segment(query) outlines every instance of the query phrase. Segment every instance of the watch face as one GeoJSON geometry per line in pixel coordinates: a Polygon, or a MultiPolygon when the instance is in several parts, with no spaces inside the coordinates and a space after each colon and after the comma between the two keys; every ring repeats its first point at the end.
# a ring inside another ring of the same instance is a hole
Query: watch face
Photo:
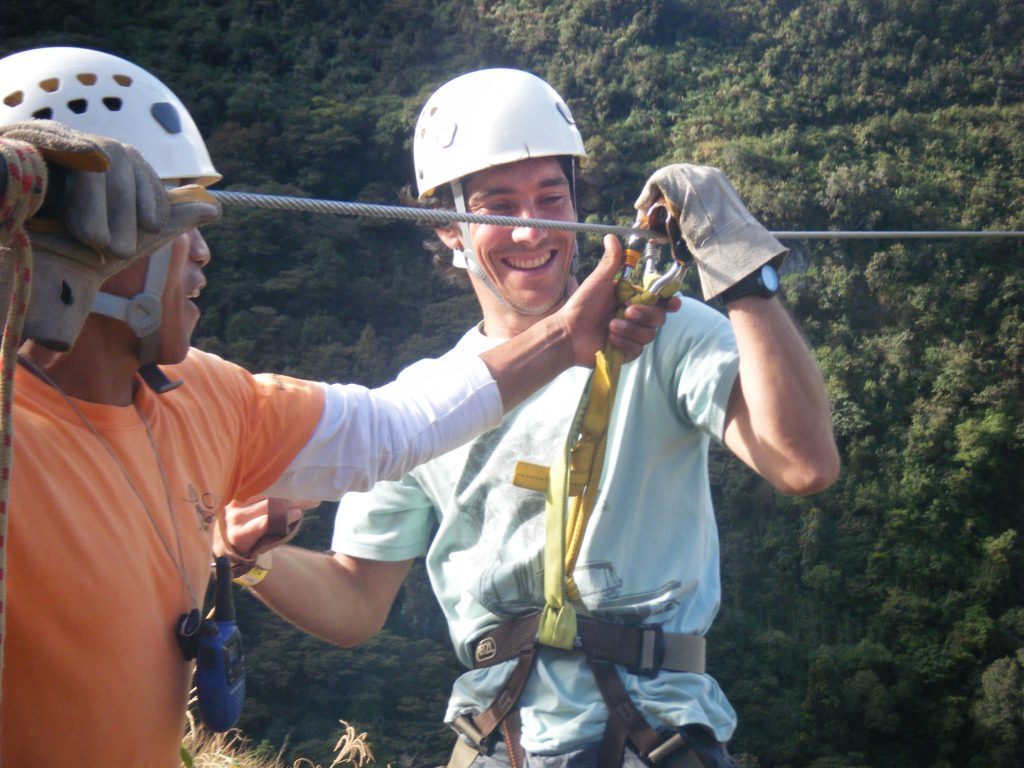
{"type": "Polygon", "coordinates": [[[777,271],[771,265],[764,265],[761,269],[761,280],[766,289],[774,293],[778,291],[779,287],[779,279],[777,271]]]}

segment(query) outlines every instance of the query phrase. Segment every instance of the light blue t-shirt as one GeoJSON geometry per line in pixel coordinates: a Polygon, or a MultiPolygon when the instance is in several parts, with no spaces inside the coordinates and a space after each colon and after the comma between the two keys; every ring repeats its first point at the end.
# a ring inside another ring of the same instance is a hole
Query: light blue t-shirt
{"type": "MultiPolygon", "coordinates": [[[[657,622],[668,632],[703,634],[709,630],[720,603],[718,536],[707,477],[709,440],[720,440],[739,361],[731,325],[720,312],[686,298],[638,360],[624,366],[610,423],[602,481],[574,574],[586,606],[595,617],[626,623],[657,622]]],[[[464,446],[415,469],[401,481],[378,483],[370,493],[349,493],[339,505],[332,549],[364,559],[399,560],[425,555],[426,569],[448,622],[452,642],[461,661],[471,667],[471,640],[510,617],[543,607],[544,493],[514,487],[511,480],[517,459],[550,466],[562,447],[590,370],[573,367],[505,416],[502,425],[464,446]]],[[[534,752],[560,752],[600,740],[607,716],[605,705],[583,656],[543,648],[520,700],[523,747],[534,752]]],[[[711,727],[720,741],[728,741],[735,727],[735,712],[711,675],[664,672],[653,678],[632,676],[619,668],[629,693],[653,726],[698,723],[711,727]]],[[[445,719],[450,720],[463,710],[478,714],[493,701],[515,662],[511,661],[491,668],[467,671],[455,683],[445,719]]],[[[472,329],[449,354],[476,354],[499,342],[472,329]]],[[[400,375],[417,376],[415,363],[400,375]]]]}

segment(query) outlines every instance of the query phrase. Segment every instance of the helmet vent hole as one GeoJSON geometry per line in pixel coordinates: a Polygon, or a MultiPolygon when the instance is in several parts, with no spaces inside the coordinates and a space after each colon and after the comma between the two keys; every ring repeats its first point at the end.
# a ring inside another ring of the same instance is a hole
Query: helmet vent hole
{"type": "Polygon", "coordinates": [[[74,304],[74,296],[71,287],[63,280],[59,296],[60,301],[66,306],[70,306],[74,304]]]}
{"type": "Polygon", "coordinates": [[[32,115],[34,119],[52,119],[53,112],[51,108],[47,107],[34,111],[32,115]]]}
{"type": "Polygon", "coordinates": [[[122,103],[121,99],[114,97],[103,97],[102,102],[109,111],[116,112],[122,108],[122,103]]]}
{"type": "Polygon", "coordinates": [[[181,121],[179,114],[173,105],[167,102],[159,102],[153,104],[150,111],[152,115],[159,125],[170,134],[178,134],[182,132],[181,121]]]}
{"type": "Polygon", "coordinates": [[[49,93],[52,93],[58,90],[60,86],[60,82],[59,78],[49,78],[39,82],[41,89],[49,93]]]}
{"type": "Polygon", "coordinates": [[[74,99],[67,103],[68,108],[75,114],[82,114],[86,112],[88,108],[88,102],[84,99],[74,99]]]}
{"type": "Polygon", "coordinates": [[[15,107],[21,104],[24,99],[24,93],[21,91],[16,91],[4,97],[3,103],[9,107],[15,107]]]}
{"type": "Polygon", "coordinates": [[[556,102],[556,109],[563,119],[570,125],[575,125],[575,122],[570,113],[567,106],[560,102],[556,102]]]}
{"type": "Polygon", "coordinates": [[[90,73],[83,73],[76,76],[79,81],[83,84],[89,86],[95,85],[97,81],[97,75],[90,73]]]}
{"type": "Polygon", "coordinates": [[[133,83],[132,78],[126,75],[121,74],[117,74],[112,77],[116,83],[124,87],[128,87],[133,83]]]}

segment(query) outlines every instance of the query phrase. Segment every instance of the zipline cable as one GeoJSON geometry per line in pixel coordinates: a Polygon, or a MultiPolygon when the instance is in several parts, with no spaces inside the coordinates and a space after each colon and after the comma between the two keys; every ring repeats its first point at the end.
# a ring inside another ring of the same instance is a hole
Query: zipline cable
{"type": "MultiPolygon", "coordinates": [[[[309,212],[421,222],[442,225],[460,222],[571,231],[595,234],[613,234],[621,236],[636,234],[646,238],[657,237],[658,233],[626,226],[465,213],[449,210],[338,201],[321,199],[219,190],[207,190],[223,204],[258,208],[309,212]]],[[[781,240],[863,239],[1024,238],[1024,230],[914,230],[891,231],[820,230],[816,231],[773,231],[773,235],[781,240]]]]}

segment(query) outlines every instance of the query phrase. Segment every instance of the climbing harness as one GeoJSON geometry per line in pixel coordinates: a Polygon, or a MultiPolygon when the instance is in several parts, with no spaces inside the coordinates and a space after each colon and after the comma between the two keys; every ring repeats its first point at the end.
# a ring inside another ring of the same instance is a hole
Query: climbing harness
{"type": "MultiPolygon", "coordinates": [[[[602,741],[600,768],[618,768],[626,741],[631,741],[639,754],[655,764],[685,747],[683,736],[676,734],[666,737],[651,728],[630,699],[614,666],[620,665],[633,674],[654,677],[662,670],[702,674],[705,670],[705,640],[702,636],[667,633],[658,625],[623,625],[580,615],[577,619],[577,634],[570,652],[584,652],[608,707],[609,718],[602,741]]],[[[520,741],[520,723],[516,704],[534,665],[539,648],[540,612],[534,612],[505,623],[476,639],[473,646],[474,669],[489,667],[505,661],[516,660],[515,666],[491,705],[480,714],[461,713],[451,724],[459,736],[448,764],[449,768],[463,768],[488,748],[489,738],[499,727],[514,766],[522,766],[524,753],[520,741]]]]}
{"type": "MultiPolygon", "coordinates": [[[[650,727],[624,687],[615,666],[620,665],[633,674],[653,677],[663,670],[703,674],[705,667],[705,639],[700,636],[664,632],[658,624],[623,625],[589,616],[573,576],[602,475],[606,435],[622,363],[622,354],[608,343],[599,354],[573,419],[565,445],[551,468],[524,462],[517,463],[513,484],[546,493],[544,567],[544,608],[504,623],[473,641],[474,668],[478,669],[513,660],[517,661],[495,700],[481,713],[463,712],[451,723],[459,736],[447,768],[465,768],[489,746],[491,736],[500,728],[513,768],[523,765],[524,751],[520,742],[521,723],[516,705],[534,665],[541,646],[584,654],[609,712],[599,753],[598,768],[618,768],[628,742],[647,761],[656,765],[690,750],[682,732],[666,735],[650,727]]],[[[674,220],[661,204],[638,216],[637,227],[625,246],[625,265],[617,285],[620,316],[633,303],[652,304],[676,294],[691,258],[674,220]],[[663,276],[656,272],[658,253],[667,241],[674,261],[663,276]],[[664,232],[646,241],[637,231],[642,227],[664,232]],[[638,269],[641,257],[646,261],[642,272],[638,269]]]]}

